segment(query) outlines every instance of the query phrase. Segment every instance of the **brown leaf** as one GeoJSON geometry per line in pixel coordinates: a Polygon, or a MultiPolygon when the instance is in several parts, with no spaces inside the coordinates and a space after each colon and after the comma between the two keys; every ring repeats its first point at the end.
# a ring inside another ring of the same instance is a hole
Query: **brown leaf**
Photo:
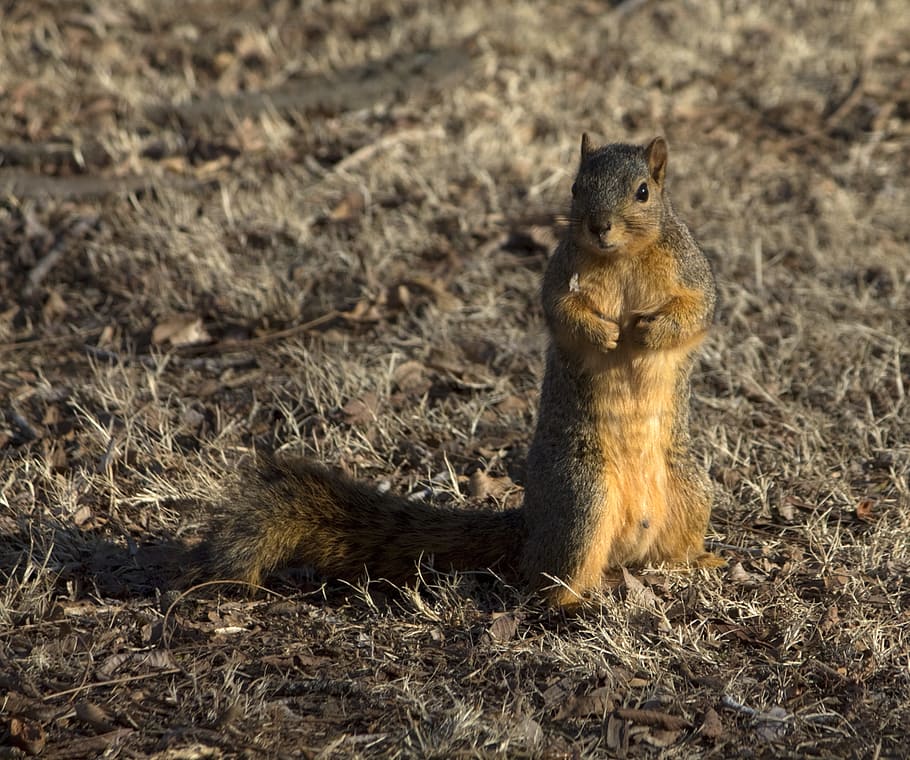
{"type": "Polygon", "coordinates": [[[395,387],[402,392],[418,395],[429,389],[430,383],[424,365],[418,361],[410,360],[402,363],[395,369],[392,375],[392,380],[395,387]]]}
{"type": "Polygon", "coordinates": [[[443,311],[453,311],[461,307],[462,303],[460,299],[449,291],[444,281],[437,279],[421,276],[416,276],[407,280],[406,283],[412,290],[421,290],[430,296],[438,308],[443,311]]]}
{"type": "Polygon", "coordinates": [[[783,521],[788,523],[793,521],[795,516],[794,509],[794,500],[790,497],[785,497],[778,503],[777,508],[778,515],[783,521]]]}
{"type": "Polygon", "coordinates": [[[52,290],[49,295],[42,308],[42,316],[45,323],[50,323],[55,322],[67,314],[68,308],[67,304],[58,291],[52,290]]]}
{"type": "Polygon", "coordinates": [[[757,713],[755,717],[759,724],[757,728],[758,735],[764,740],[770,742],[774,742],[781,741],[786,735],[789,729],[793,719],[793,715],[783,708],[776,705],[766,712],[757,713]]]}
{"type": "Polygon", "coordinates": [[[329,218],[333,221],[341,222],[344,221],[349,221],[361,215],[365,207],[365,200],[362,194],[356,190],[350,190],[329,213],[329,218]]]}
{"type": "Polygon", "coordinates": [[[62,415],[59,406],[55,404],[49,404],[46,408],[43,416],[41,422],[42,425],[49,426],[57,425],[62,419],[62,415]]]}
{"type": "Polygon", "coordinates": [[[140,630],[142,644],[155,644],[161,641],[164,628],[163,624],[159,620],[154,623],[145,623],[140,630]]]}
{"type": "Polygon", "coordinates": [[[105,325],[95,344],[99,348],[112,345],[114,341],[114,336],[117,335],[113,325],[105,325]]]}
{"type": "Polygon", "coordinates": [[[232,53],[226,50],[217,52],[212,61],[214,68],[217,73],[222,73],[234,63],[235,57],[232,53]]]}
{"type": "Polygon", "coordinates": [[[521,413],[525,412],[528,408],[529,404],[527,398],[513,394],[510,394],[495,405],[496,410],[504,414],[521,413]]]}
{"type": "Polygon", "coordinates": [[[260,151],[267,147],[267,143],[265,137],[261,124],[255,121],[249,117],[245,117],[235,128],[233,134],[229,140],[229,143],[237,147],[244,153],[250,153],[260,151]]]}
{"type": "Polygon", "coordinates": [[[109,680],[117,670],[125,663],[129,661],[133,658],[133,654],[129,653],[117,653],[109,656],[102,662],[96,670],[96,677],[100,680],[109,680]]]}
{"type": "Polygon", "coordinates": [[[718,739],[723,735],[724,731],[723,725],[720,717],[716,710],[709,708],[704,714],[700,728],[700,733],[704,736],[711,739],[718,739]]]}
{"type": "Polygon", "coordinates": [[[539,723],[530,717],[525,717],[520,719],[515,727],[519,736],[523,736],[525,744],[530,747],[534,747],[540,744],[544,737],[543,730],[539,723]]]}
{"type": "Polygon", "coordinates": [[[742,473],[733,468],[727,467],[720,467],[718,470],[721,481],[727,489],[732,490],[736,488],[742,480],[742,473]]]}
{"type": "Polygon", "coordinates": [[[491,476],[481,470],[477,470],[470,476],[469,485],[469,492],[471,496],[480,499],[490,496],[494,498],[499,498],[506,494],[514,486],[514,482],[507,476],[497,477],[491,476]]]}
{"type": "Polygon", "coordinates": [[[285,672],[289,670],[295,666],[295,660],[293,656],[271,655],[267,655],[260,658],[259,662],[264,665],[268,665],[285,672]]]}
{"type": "Polygon", "coordinates": [[[596,716],[602,718],[609,714],[615,708],[611,690],[607,687],[600,687],[587,694],[573,696],[561,707],[555,716],[557,720],[569,717],[579,717],[596,716]]]}
{"type": "Polygon", "coordinates": [[[866,497],[858,502],[855,509],[857,519],[863,522],[870,523],[875,523],[875,500],[866,497]]]}
{"type": "Polygon", "coordinates": [[[666,748],[671,746],[678,741],[682,733],[680,730],[657,729],[643,734],[641,738],[644,743],[659,748],[666,748]]]}
{"type": "Polygon", "coordinates": [[[517,616],[510,613],[493,613],[493,621],[487,630],[487,634],[490,639],[495,642],[502,642],[510,640],[516,635],[519,621],[517,616]]]}
{"type": "Polygon", "coordinates": [[[136,659],[144,666],[156,669],[165,670],[173,668],[175,665],[174,659],[169,651],[165,649],[153,649],[145,653],[139,652],[136,653],[136,659]]]}
{"type": "Polygon", "coordinates": [[[349,424],[357,426],[373,422],[376,418],[376,413],[379,407],[379,398],[377,394],[373,392],[367,392],[358,398],[348,401],[342,408],[345,420],[349,424]]]}
{"type": "Polygon", "coordinates": [[[564,700],[569,690],[572,686],[572,682],[570,678],[564,677],[549,686],[544,690],[543,695],[544,702],[548,707],[564,700]]]}
{"type": "Polygon", "coordinates": [[[369,300],[365,299],[361,299],[348,311],[341,314],[344,319],[356,322],[375,322],[380,320],[382,316],[380,311],[376,304],[369,300]]]}
{"type": "Polygon", "coordinates": [[[76,704],[75,709],[76,717],[94,728],[100,732],[111,731],[113,727],[110,716],[101,708],[93,703],[87,702],[81,702],[76,704]]]}
{"type": "Polygon", "coordinates": [[[50,751],[56,757],[68,757],[73,758],[80,757],[99,756],[113,746],[118,745],[133,733],[133,729],[123,728],[105,733],[87,737],[70,738],[56,743],[52,746],[50,751]]]}
{"type": "Polygon", "coordinates": [[[37,722],[43,724],[57,720],[60,716],[60,710],[38,699],[29,697],[13,690],[4,693],[0,691],[0,702],[4,715],[15,716],[21,720],[37,722]]]}
{"type": "Polygon", "coordinates": [[[152,344],[159,345],[167,342],[174,346],[188,345],[210,341],[211,337],[204,328],[201,318],[194,315],[177,315],[161,321],[155,327],[152,332],[152,344]]]}
{"type": "Polygon", "coordinates": [[[96,677],[100,680],[108,680],[121,668],[126,665],[133,666],[144,671],[151,669],[165,670],[174,667],[174,662],[169,652],[163,649],[154,649],[144,652],[122,653],[113,654],[106,658],[96,670],[96,677]]]}
{"type": "Polygon", "coordinates": [[[607,747],[615,752],[618,756],[625,756],[628,748],[629,738],[629,734],[626,728],[627,723],[614,714],[610,714],[607,722],[606,739],[607,747]]]}
{"type": "Polygon", "coordinates": [[[181,417],[181,423],[189,429],[194,430],[198,430],[205,420],[205,415],[200,412],[196,409],[190,408],[186,408],[181,417]]]}
{"type": "Polygon", "coordinates": [[[184,174],[188,172],[189,168],[189,164],[185,156],[168,156],[161,159],[158,164],[162,169],[179,174],[184,174]]]}
{"type": "Polygon", "coordinates": [[[243,707],[238,702],[232,702],[221,714],[216,721],[219,728],[228,728],[232,726],[242,719],[244,715],[243,707]]]}
{"type": "Polygon", "coordinates": [[[839,612],[838,608],[836,604],[832,604],[825,612],[818,624],[819,631],[823,634],[827,634],[840,623],[839,612]]]}
{"type": "Polygon", "coordinates": [[[412,301],[411,292],[405,284],[399,284],[389,289],[386,300],[389,306],[396,309],[406,309],[411,305],[412,301]]]}
{"type": "Polygon", "coordinates": [[[43,750],[46,743],[46,735],[41,725],[21,718],[14,717],[10,720],[9,731],[12,744],[31,755],[39,755],[43,750]]]}
{"type": "Polygon", "coordinates": [[[643,582],[633,575],[624,567],[622,569],[623,583],[627,593],[627,597],[629,601],[636,605],[651,609],[659,604],[659,600],[652,590],[646,586],[643,582]]]}
{"type": "Polygon", "coordinates": [[[93,516],[93,512],[90,506],[86,505],[82,505],[73,515],[73,522],[79,528],[91,520],[93,516]]]}
{"type": "Polygon", "coordinates": [[[755,578],[746,570],[741,562],[738,562],[730,567],[729,574],[729,579],[737,583],[746,584],[751,584],[755,582],[755,578]]]}
{"type": "Polygon", "coordinates": [[[850,572],[843,566],[839,566],[824,576],[824,585],[827,590],[837,590],[846,587],[850,580],[850,572]]]}

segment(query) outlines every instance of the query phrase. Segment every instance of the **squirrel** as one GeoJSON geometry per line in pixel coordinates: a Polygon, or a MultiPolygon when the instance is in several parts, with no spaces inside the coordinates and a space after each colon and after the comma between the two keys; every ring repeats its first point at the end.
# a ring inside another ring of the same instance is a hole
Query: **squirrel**
{"type": "Polygon", "coordinates": [[[572,204],[561,239],[545,270],[541,293],[549,339],[536,428],[529,451],[523,506],[517,509],[459,509],[425,503],[386,493],[305,459],[267,458],[236,482],[213,517],[203,548],[207,575],[259,584],[271,570],[291,564],[308,565],[326,577],[353,579],[365,574],[401,582],[415,575],[420,558],[432,557],[436,567],[463,570],[500,566],[554,606],[574,607],[599,585],[606,570],[656,561],[712,567],[725,563],[703,547],[713,494],[709,479],[689,447],[689,397],[693,355],[712,322],[717,291],[710,265],[672,206],[665,187],[668,147],[662,136],[644,146],[615,143],[594,149],[586,133],[582,136],[580,165],[572,189],[572,204]]]}

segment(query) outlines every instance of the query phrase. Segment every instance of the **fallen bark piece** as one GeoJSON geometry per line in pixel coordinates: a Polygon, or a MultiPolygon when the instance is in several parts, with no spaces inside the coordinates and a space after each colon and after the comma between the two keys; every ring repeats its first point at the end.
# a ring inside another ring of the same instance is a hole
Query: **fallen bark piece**
{"type": "Polygon", "coordinates": [[[706,737],[712,739],[718,739],[723,735],[724,731],[722,720],[716,710],[710,708],[705,712],[700,729],[701,734],[706,737]]]}
{"type": "Polygon", "coordinates": [[[12,744],[30,755],[39,755],[43,750],[46,743],[46,735],[41,724],[14,717],[9,722],[9,732],[12,744]]]}
{"type": "Polygon", "coordinates": [[[641,725],[654,726],[672,731],[692,727],[691,722],[684,718],[653,710],[630,708],[617,708],[616,715],[621,718],[641,725]]]}
{"type": "Polygon", "coordinates": [[[100,733],[112,731],[114,727],[110,717],[104,710],[94,703],[88,702],[78,702],[75,707],[75,712],[78,719],[94,728],[100,733]]]}

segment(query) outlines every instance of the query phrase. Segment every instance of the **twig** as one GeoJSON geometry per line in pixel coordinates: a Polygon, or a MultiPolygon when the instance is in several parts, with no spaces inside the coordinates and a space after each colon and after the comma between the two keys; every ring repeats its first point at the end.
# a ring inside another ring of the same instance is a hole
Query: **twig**
{"type": "Polygon", "coordinates": [[[760,557],[764,555],[764,550],[760,548],[747,548],[712,540],[706,540],[705,543],[707,548],[714,550],[720,549],[736,553],[745,554],[752,557],[760,557]]]}
{"type": "Polygon", "coordinates": [[[221,341],[212,344],[192,345],[177,348],[177,352],[182,355],[193,355],[216,352],[225,353],[242,351],[274,341],[301,333],[328,322],[344,314],[344,313],[335,309],[310,321],[288,328],[249,339],[234,341],[221,341]]]}
{"type": "Polygon", "coordinates": [[[106,161],[110,156],[98,142],[90,142],[78,146],[70,142],[59,142],[50,141],[39,143],[7,143],[0,146],[0,163],[4,166],[22,165],[50,161],[61,161],[70,160],[80,165],[84,166],[86,162],[96,164],[106,161]],[[81,156],[81,160],[77,156],[81,156]]]}
{"type": "Polygon", "coordinates": [[[758,711],[734,700],[731,696],[725,694],[721,700],[721,704],[724,708],[753,717],[759,715],[758,711]]]}
{"type": "MultiPolygon", "coordinates": [[[[237,341],[226,341],[205,345],[191,345],[177,348],[177,353],[184,355],[206,354],[215,352],[226,353],[243,351],[276,340],[292,336],[326,323],[339,316],[344,316],[345,312],[334,310],[305,323],[254,338],[237,341]]],[[[82,341],[99,331],[95,329],[82,329],[67,335],[10,342],[0,345],[0,354],[27,349],[36,349],[44,346],[73,341],[82,341]]],[[[108,360],[123,360],[118,354],[94,347],[86,346],[88,352],[108,360]]]]}
{"type": "MultiPolygon", "coordinates": [[[[165,613],[162,622],[162,644],[166,650],[169,643],[167,639],[167,627],[171,614],[175,607],[192,593],[198,590],[209,586],[226,585],[242,585],[252,590],[262,591],[283,601],[289,601],[289,598],[264,586],[237,579],[216,579],[196,584],[182,591],[171,603],[165,613]]],[[[179,668],[178,668],[178,672],[187,672],[179,668]]]]}
{"type": "Polygon", "coordinates": [[[357,149],[333,166],[328,173],[342,173],[368,160],[378,153],[398,144],[422,138],[430,137],[445,139],[445,133],[442,127],[436,126],[429,129],[421,128],[403,129],[382,137],[374,142],[357,149]]]}
{"type": "Polygon", "coordinates": [[[56,698],[69,695],[96,688],[117,685],[141,680],[145,680],[161,676],[178,674],[184,672],[181,668],[170,668],[151,673],[129,676],[91,683],[87,683],[79,686],[45,695],[42,697],[42,701],[49,701],[56,698]]]}
{"type": "Polygon", "coordinates": [[[654,726],[668,730],[678,730],[692,727],[692,723],[687,719],[655,710],[631,708],[618,708],[615,712],[618,717],[642,725],[654,726]]]}
{"type": "Polygon", "coordinates": [[[29,422],[15,407],[11,407],[9,414],[11,420],[16,426],[27,441],[33,441],[39,438],[39,434],[29,422]]]}
{"type": "Polygon", "coordinates": [[[80,341],[99,331],[96,329],[87,329],[76,330],[71,334],[59,336],[43,338],[37,338],[0,344],[0,354],[10,351],[16,351],[26,349],[36,349],[44,346],[73,341],[80,341]]]}

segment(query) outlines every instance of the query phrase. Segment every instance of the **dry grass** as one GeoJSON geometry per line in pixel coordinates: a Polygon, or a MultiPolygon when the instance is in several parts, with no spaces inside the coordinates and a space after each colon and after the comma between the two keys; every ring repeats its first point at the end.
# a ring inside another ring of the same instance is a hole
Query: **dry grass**
{"type": "Polygon", "coordinates": [[[902,756],[910,733],[910,543],[908,536],[910,205],[910,19],[902,0],[810,3],[512,3],[288,2],[37,2],[0,4],[0,372],[4,417],[0,422],[0,754],[15,757],[17,743],[48,757],[381,756],[902,756]],[[306,453],[393,488],[469,505],[468,476],[478,468],[520,482],[542,366],[543,331],[536,290],[584,128],[604,139],[642,140],[663,132],[671,143],[670,180],[676,203],[716,265],[723,301],[696,380],[693,427],[721,491],[710,538],[724,545],[730,570],[685,576],[652,569],[611,585],[585,614],[566,620],[486,576],[427,574],[418,590],[395,591],[378,580],[360,589],[287,575],[252,600],[231,587],[205,586],[180,599],[166,591],[166,559],[198,533],[199,511],[233,467],[259,445],[306,453]],[[202,336],[209,342],[177,349],[160,335],[165,326],[202,336]]]}

